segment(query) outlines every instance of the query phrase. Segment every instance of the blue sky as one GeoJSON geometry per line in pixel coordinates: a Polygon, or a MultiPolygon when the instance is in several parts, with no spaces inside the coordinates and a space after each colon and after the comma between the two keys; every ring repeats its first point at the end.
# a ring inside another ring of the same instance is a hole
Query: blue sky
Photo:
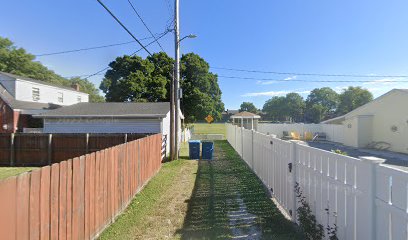
{"type": "MultiPolygon", "coordinates": [[[[408,75],[408,0],[389,0],[385,1],[367,0],[316,0],[312,1],[296,0],[279,1],[265,0],[249,1],[233,0],[181,1],[181,35],[196,34],[198,38],[182,41],[182,53],[194,52],[205,58],[211,66],[255,70],[289,72],[357,74],[372,75],[408,75]]],[[[102,8],[95,0],[78,0],[62,1],[42,0],[36,1],[21,0],[3,2],[0,18],[0,36],[7,37],[33,54],[38,54],[124,42],[132,40],[102,8]]],[[[283,75],[235,72],[216,69],[211,70],[223,76],[231,76],[287,80],[281,82],[219,78],[220,87],[223,92],[223,100],[227,109],[238,108],[243,101],[252,101],[260,109],[266,100],[275,95],[283,95],[290,91],[298,92],[306,97],[308,92],[314,88],[329,86],[339,91],[348,85],[363,86],[378,96],[393,88],[408,88],[408,83],[384,83],[385,78],[377,77],[367,79],[307,76],[294,74],[283,75]],[[372,80],[366,83],[313,83],[305,80],[372,80]],[[307,82],[291,82],[290,79],[304,80],[307,82]]],[[[140,47],[135,43],[126,45],[84,52],[42,57],[36,59],[63,76],[91,74],[107,66],[115,57],[131,53],[140,47]]],[[[173,12],[173,0],[150,0],[141,1],[131,0],[153,32],[158,33],[163,32],[173,12]]],[[[104,0],[105,4],[125,23],[138,38],[149,37],[148,33],[125,0],[104,0]]],[[[160,41],[167,53],[173,57],[173,35],[168,35],[160,41]]],[[[98,86],[103,76],[95,76],[89,79],[98,86]]],[[[153,52],[160,50],[156,44],[148,48],[153,52]]],[[[141,56],[146,57],[145,53],[141,52],[141,56]]],[[[403,78],[395,80],[408,80],[403,78]]]]}

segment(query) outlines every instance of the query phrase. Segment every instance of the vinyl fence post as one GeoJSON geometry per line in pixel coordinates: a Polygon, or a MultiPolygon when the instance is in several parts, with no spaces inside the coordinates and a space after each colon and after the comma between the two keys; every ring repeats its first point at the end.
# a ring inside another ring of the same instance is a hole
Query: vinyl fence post
{"type": "Polygon", "coordinates": [[[366,195],[368,201],[364,201],[367,206],[368,212],[364,213],[364,217],[365,221],[368,221],[368,228],[365,236],[368,237],[365,239],[377,239],[376,232],[376,222],[377,216],[376,209],[376,194],[377,196],[376,189],[377,167],[381,163],[385,162],[385,159],[378,158],[374,157],[360,157],[362,163],[366,165],[364,168],[368,169],[369,176],[367,176],[369,186],[367,188],[367,197],[366,195]]]}
{"type": "Polygon", "coordinates": [[[128,136],[129,135],[125,134],[124,139],[124,143],[127,143],[128,141],[128,136]]]}
{"type": "Polygon", "coordinates": [[[242,127],[241,130],[241,156],[243,160],[244,158],[244,127],[242,127]]]}
{"type": "Polygon", "coordinates": [[[236,151],[237,141],[237,127],[238,126],[234,125],[234,133],[235,131],[234,136],[234,148],[236,151]]]}
{"type": "Polygon", "coordinates": [[[291,177],[291,182],[290,186],[291,188],[290,192],[292,193],[292,211],[291,218],[292,216],[292,221],[295,222],[297,221],[297,199],[295,191],[297,167],[296,166],[298,158],[296,148],[298,143],[293,141],[291,141],[290,163],[288,164],[292,164],[291,177]]]}
{"type": "Polygon", "coordinates": [[[251,140],[252,145],[251,149],[252,149],[251,157],[252,155],[251,160],[252,158],[251,164],[251,168],[253,171],[254,161],[255,161],[254,158],[254,140],[255,130],[252,130],[251,133],[252,133],[251,140]]]}
{"type": "Polygon", "coordinates": [[[10,166],[14,166],[15,164],[15,151],[14,142],[15,134],[13,133],[11,133],[10,138],[10,166]]]}
{"type": "Polygon", "coordinates": [[[52,134],[48,134],[48,150],[47,157],[48,155],[47,162],[48,160],[48,165],[51,165],[52,161],[52,134]]]}

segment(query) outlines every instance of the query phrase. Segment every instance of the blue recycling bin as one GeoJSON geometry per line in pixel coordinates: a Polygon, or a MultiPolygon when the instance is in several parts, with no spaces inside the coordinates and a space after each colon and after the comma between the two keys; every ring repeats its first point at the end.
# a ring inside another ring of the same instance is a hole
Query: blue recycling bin
{"type": "Polygon", "coordinates": [[[200,159],[200,147],[201,141],[199,140],[190,140],[189,143],[189,158],[192,159],[200,159]]]}
{"type": "Polygon", "coordinates": [[[207,160],[212,160],[213,158],[214,146],[214,142],[212,141],[202,141],[202,159],[207,160]]]}

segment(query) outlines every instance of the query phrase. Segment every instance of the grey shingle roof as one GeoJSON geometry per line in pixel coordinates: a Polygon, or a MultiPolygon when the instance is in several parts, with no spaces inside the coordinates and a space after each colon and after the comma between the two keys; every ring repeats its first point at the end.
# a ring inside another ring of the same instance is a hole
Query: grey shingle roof
{"type": "Polygon", "coordinates": [[[9,77],[16,79],[19,79],[32,82],[35,83],[46,85],[59,88],[73,91],[78,92],[84,93],[85,92],[77,91],[74,88],[66,86],[62,86],[60,85],[47,82],[30,78],[16,75],[14,74],[3,72],[0,71],[0,74],[2,74],[9,77]]]}
{"type": "Polygon", "coordinates": [[[141,103],[127,102],[125,103],[109,102],[107,103],[79,103],[74,105],[61,107],[61,108],[44,113],[36,116],[46,118],[50,117],[61,118],[86,117],[165,117],[170,109],[170,105],[168,102],[150,103],[141,103]]]}
{"type": "Polygon", "coordinates": [[[12,109],[29,110],[44,110],[55,109],[61,106],[58,105],[49,103],[41,103],[24,101],[16,100],[4,87],[0,82],[0,98],[2,98],[12,109]]]}

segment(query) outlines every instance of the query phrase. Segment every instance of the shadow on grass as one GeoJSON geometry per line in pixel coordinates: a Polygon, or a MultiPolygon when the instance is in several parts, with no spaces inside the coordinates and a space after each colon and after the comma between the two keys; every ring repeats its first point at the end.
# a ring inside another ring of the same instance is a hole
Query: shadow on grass
{"type": "Polygon", "coordinates": [[[225,141],[215,141],[215,160],[211,161],[200,160],[194,189],[191,197],[188,203],[188,211],[182,229],[177,230],[183,239],[301,239],[294,225],[289,220],[285,219],[270,199],[263,185],[242,160],[232,147],[225,141]]]}

